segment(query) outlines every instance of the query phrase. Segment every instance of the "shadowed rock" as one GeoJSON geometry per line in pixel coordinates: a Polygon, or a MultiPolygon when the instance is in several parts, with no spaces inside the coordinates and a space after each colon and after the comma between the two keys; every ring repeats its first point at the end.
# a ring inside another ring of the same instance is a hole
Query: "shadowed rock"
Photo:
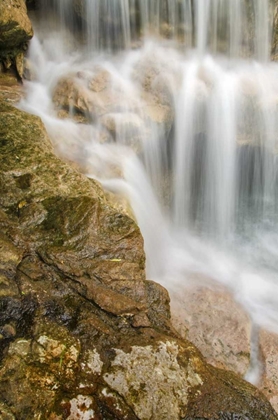
{"type": "Polygon", "coordinates": [[[1,0],[0,7],[0,61],[7,70],[14,64],[20,77],[23,75],[23,60],[24,56],[23,53],[27,48],[27,42],[32,38],[33,34],[32,26],[27,14],[26,4],[24,0],[1,0]]]}
{"type": "Polygon", "coordinates": [[[256,420],[273,420],[277,417],[267,401],[258,390],[232,374],[209,366],[192,344],[179,338],[170,325],[169,297],[165,289],[155,283],[145,281],[143,241],[139,230],[133,220],[110,207],[97,183],[91,182],[55,156],[40,119],[15,109],[6,103],[0,102],[0,246],[1,258],[0,273],[5,283],[0,296],[1,315],[0,320],[0,413],[3,418],[25,420],[30,418],[51,419],[80,419],[156,420],[245,418],[256,420]]]}

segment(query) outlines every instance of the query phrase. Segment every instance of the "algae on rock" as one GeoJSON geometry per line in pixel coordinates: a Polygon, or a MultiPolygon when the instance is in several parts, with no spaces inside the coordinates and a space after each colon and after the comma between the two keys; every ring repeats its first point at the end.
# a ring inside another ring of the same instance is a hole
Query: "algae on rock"
{"type": "Polygon", "coordinates": [[[21,78],[23,75],[23,52],[27,50],[27,44],[33,35],[33,29],[27,13],[26,5],[24,0],[1,0],[0,5],[0,62],[4,65],[5,69],[9,69],[13,64],[21,78]]]}
{"type": "Polygon", "coordinates": [[[0,278],[1,284],[0,305],[0,415],[5,419],[24,420],[28,419],[57,420],[82,418],[117,420],[170,419],[225,419],[234,414],[250,420],[276,420],[277,416],[265,398],[253,387],[232,374],[209,366],[195,347],[185,340],[181,340],[170,324],[169,296],[164,288],[145,279],[145,258],[140,230],[133,220],[110,206],[98,184],[91,181],[57,158],[40,119],[14,108],[4,101],[0,101],[0,278]]]}

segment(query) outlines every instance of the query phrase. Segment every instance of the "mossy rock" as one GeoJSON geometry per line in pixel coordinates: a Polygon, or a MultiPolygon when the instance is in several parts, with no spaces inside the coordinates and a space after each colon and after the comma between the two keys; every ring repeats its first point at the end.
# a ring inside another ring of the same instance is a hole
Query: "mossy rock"
{"type": "Polygon", "coordinates": [[[27,8],[24,0],[1,0],[0,5],[0,66],[2,65],[6,70],[12,67],[15,68],[19,77],[23,77],[23,67],[24,53],[27,49],[29,40],[33,37],[33,31],[31,23],[27,14],[27,8]]]}
{"type": "Polygon", "coordinates": [[[256,388],[230,373],[210,367],[191,343],[180,339],[170,325],[169,296],[164,288],[145,279],[143,241],[139,229],[133,220],[111,207],[98,184],[89,180],[56,157],[43,125],[40,119],[12,107],[5,101],[0,101],[0,278],[6,282],[0,294],[0,418],[11,420],[39,419],[44,420],[82,419],[135,420],[180,420],[221,419],[276,420],[277,416],[269,404],[256,388]]]}
{"type": "Polygon", "coordinates": [[[17,48],[25,43],[30,40],[33,35],[32,25],[27,15],[26,5],[24,0],[1,0],[0,7],[0,50],[7,50],[17,48]]]}

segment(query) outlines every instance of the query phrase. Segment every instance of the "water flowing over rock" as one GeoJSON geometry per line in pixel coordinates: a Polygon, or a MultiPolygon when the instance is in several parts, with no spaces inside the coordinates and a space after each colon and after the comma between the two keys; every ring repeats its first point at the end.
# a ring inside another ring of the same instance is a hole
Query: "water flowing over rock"
{"type": "Polygon", "coordinates": [[[231,370],[242,376],[244,376],[249,368],[250,360],[251,324],[249,317],[241,306],[235,302],[230,294],[224,290],[212,290],[203,287],[195,288],[185,289],[182,298],[180,293],[178,298],[172,297],[171,313],[173,326],[186,338],[195,344],[205,357],[207,361],[217,367],[231,370]]]}
{"type": "MultiPolygon", "coordinates": [[[[213,52],[227,53],[234,57],[253,54],[261,60],[266,60],[270,52],[269,47],[271,35],[271,28],[269,28],[269,0],[237,1],[232,2],[217,0],[212,1],[170,0],[122,0],[112,3],[106,0],[74,0],[70,2],[63,2],[54,1],[53,6],[63,25],[72,25],[72,17],[74,13],[83,19],[88,46],[95,50],[116,50],[130,47],[140,39],[150,35],[176,40],[186,47],[196,46],[202,55],[208,49],[213,52]]],[[[47,11],[50,2],[45,2],[47,11]]]]}
{"type": "Polygon", "coordinates": [[[245,415],[252,419],[276,419],[274,413],[256,389],[231,374],[216,370],[205,363],[198,351],[188,341],[181,341],[170,326],[169,301],[167,293],[160,285],[144,280],[144,256],[140,232],[135,223],[109,206],[99,186],[85,178],[55,156],[40,119],[13,108],[5,102],[1,102],[0,114],[1,180],[1,209],[0,213],[1,235],[1,264],[0,268],[1,288],[0,342],[1,358],[0,377],[1,415],[5,418],[25,419],[31,417],[45,419],[105,418],[122,419],[169,419],[210,417],[223,419],[230,415],[245,415]]]}
{"type": "MultiPolygon", "coordinates": [[[[25,2],[32,10],[32,17],[37,36],[32,40],[25,70],[23,64],[24,42],[12,47],[4,66],[16,66],[17,77],[26,77],[25,96],[17,109],[11,107],[22,95],[12,74],[0,78],[0,418],[18,420],[34,419],[181,420],[219,419],[274,420],[278,416],[267,401],[277,410],[276,335],[265,331],[278,331],[277,269],[278,99],[277,65],[269,60],[276,55],[276,6],[273,0],[33,0],[25,2]],[[256,382],[264,394],[240,378],[249,367],[247,378],[256,382]],[[169,295],[165,288],[146,278],[146,274],[170,290],[172,317],[171,323],[169,295]],[[192,340],[206,356],[206,360],[188,339],[192,340]],[[261,378],[253,376],[260,370],[261,378]]],[[[26,7],[15,9],[14,20],[26,7]]]]}
{"type": "Polygon", "coordinates": [[[120,84],[117,85],[107,70],[91,69],[86,72],[78,72],[74,75],[60,78],[53,90],[53,101],[61,116],[70,117],[80,122],[87,122],[99,120],[101,125],[115,140],[125,138],[127,144],[132,146],[137,151],[142,149],[142,144],[150,134],[149,124],[153,124],[159,126],[161,130],[166,131],[167,138],[173,124],[174,117],[171,99],[171,95],[163,81],[163,77],[167,77],[167,70],[149,63],[139,63],[138,67],[134,69],[133,79],[138,83],[139,92],[134,93],[120,84]],[[61,114],[64,110],[65,114],[61,114]]]}

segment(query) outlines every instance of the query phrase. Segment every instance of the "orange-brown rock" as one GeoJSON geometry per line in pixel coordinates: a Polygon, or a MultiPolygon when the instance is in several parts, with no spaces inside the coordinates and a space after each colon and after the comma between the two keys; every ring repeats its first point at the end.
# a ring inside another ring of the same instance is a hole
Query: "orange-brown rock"
{"type": "Polygon", "coordinates": [[[236,302],[228,291],[222,288],[215,289],[206,287],[197,287],[191,286],[189,289],[185,288],[178,296],[172,295],[171,302],[172,321],[173,325],[181,334],[181,335],[194,343],[202,353],[208,362],[217,367],[224,369],[232,370],[242,376],[246,373],[249,367],[250,357],[250,347],[251,325],[250,319],[240,304],[236,302]]]}
{"type": "Polygon", "coordinates": [[[278,335],[274,333],[262,329],[259,334],[259,340],[260,352],[262,364],[262,377],[260,382],[259,387],[268,399],[272,405],[274,409],[278,412],[278,335]]]}
{"type": "Polygon", "coordinates": [[[126,91],[120,84],[112,83],[112,76],[105,71],[98,68],[96,72],[78,72],[74,74],[62,77],[57,83],[53,91],[53,102],[59,113],[67,113],[66,115],[83,122],[99,119],[103,127],[111,134],[114,140],[118,134],[120,140],[124,138],[126,142],[134,147],[137,151],[141,149],[140,145],[148,136],[150,124],[155,124],[162,128],[168,136],[173,123],[173,112],[170,98],[163,88],[163,79],[162,77],[152,85],[148,77],[140,81],[141,87],[141,94],[137,99],[132,97],[130,92],[126,91]]]}
{"type": "Polygon", "coordinates": [[[276,420],[277,416],[266,399],[256,388],[230,373],[209,366],[194,345],[178,336],[170,325],[169,297],[167,291],[156,283],[145,280],[143,241],[139,230],[134,221],[112,208],[106,200],[98,185],[77,172],[54,155],[50,142],[40,119],[13,108],[5,102],[0,101],[0,277],[2,284],[0,299],[0,417],[13,420],[40,419],[148,420],[181,420],[246,418],[250,420],[276,420]]]}

